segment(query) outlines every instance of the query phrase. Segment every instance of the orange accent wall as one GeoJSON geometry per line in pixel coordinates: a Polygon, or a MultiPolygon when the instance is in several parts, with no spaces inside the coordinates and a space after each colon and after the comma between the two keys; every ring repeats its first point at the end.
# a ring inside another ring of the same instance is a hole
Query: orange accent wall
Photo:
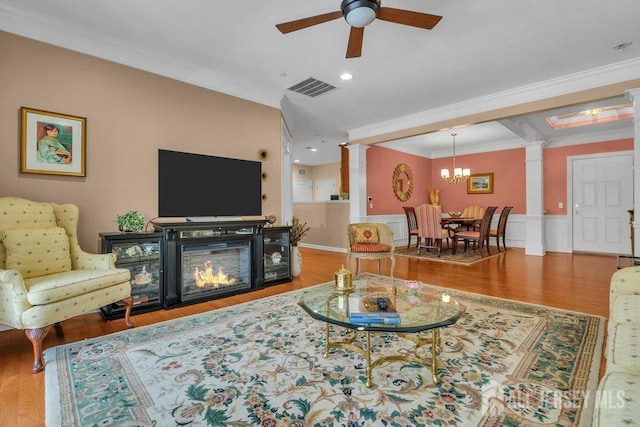
{"type": "Polygon", "coordinates": [[[543,150],[544,197],[544,208],[547,215],[567,215],[567,157],[573,156],[622,151],[633,150],[633,139],[622,139],[617,140],[595,143],[558,147],[551,147],[543,150]],[[563,202],[563,208],[558,208],[558,202],[563,202]]]}
{"type": "Polygon", "coordinates": [[[431,182],[431,160],[423,157],[405,153],[373,145],[366,150],[367,196],[373,197],[373,209],[367,202],[367,215],[380,215],[404,213],[402,206],[417,206],[421,204],[428,203],[429,199],[428,189],[431,182]],[[402,162],[410,167],[414,180],[414,187],[410,199],[404,202],[397,199],[393,190],[392,179],[395,167],[402,162]]]}
{"type": "MultiPolygon", "coordinates": [[[[402,214],[404,205],[418,206],[423,203],[429,203],[428,187],[440,188],[440,202],[444,212],[456,210],[461,211],[468,205],[498,206],[498,213],[505,206],[513,206],[512,214],[526,214],[526,180],[525,149],[521,148],[484,153],[456,156],[456,164],[460,167],[469,167],[473,173],[494,173],[494,194],[467,194],[466,183],[446,184],[440,179],[440,169],[445,168],[452,169],[452,158],[429,159],[372,145],[367,151],[367,194],[374,197],[374,208],[368,208],[368,215],[402,214]],[[415,185],[412,197],[405,204],[395,198],[391,184],[391,179],[395,166],[400,163],[407,163],[411,168],[414,175],[415,185]]],[[[595,143],[547,148],[543,150],[544,207],[546,215],[567,215],[567,157],[591,154],[633,150],[633,139],[622,139],[595,143]],[[563,202],[563,208],[558,208],[558,202],[563,202]]]]}
{"type": "Polygon", "coordinates": [[[452,158],[432,159],[432,179],[435,186],[441,189],[440,197],[443,212],[454,211],[461,211],[466,207],[471,205],[490,206],[498,206],[498,214],[504,206],[513,206],[512,214],[524,214],[526,210],[526,189],[525,148],[519,148],[506,150],[468,155],[456,155],[456,166],[470,168],[472,174],[494,173],[494,192],[489,194],[467,194],[467,183],[449,184],[444,183],[440,177],[440,169],[445,168],[452,169],[452,158]]]}
{"type": "Polygon", "coordinates": [[[372,215],[399,214],[403,213],[402,206],[416,206],[429,202],[428,187],[440,189],[440,201],[444,212],[463,209],[468,205],[498,206],[500,211],[503,206],[514,206],[512,213],[524,214],[526,209],[525,148],[513,149],[479,154],[456,156],[457,165],[471,168],[472,173],[494,173],[494,194],[467,194],[466,183],[452,184],[445,184],[440,177],[440,169],[452,167],[452,158],[429,159],[372,145],[367,151],[367,194],[373,197],[373,208],[368,207],[367,214],[372,215]],[[394,168],[398,163],[405,163],[410,166],[414,175],[414,190],[411,198],[406,202],[400,202],[394,195],[391,180],[394,168]]]}

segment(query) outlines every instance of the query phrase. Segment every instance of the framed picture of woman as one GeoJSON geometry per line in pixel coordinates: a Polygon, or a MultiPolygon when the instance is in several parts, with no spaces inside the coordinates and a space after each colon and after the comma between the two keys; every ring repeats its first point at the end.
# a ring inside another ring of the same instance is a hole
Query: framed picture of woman
{"type": "Polygon", "coordinates": [[[23,107],[21,107],[21,163],[20,172],[25,173],[77,176],[86,177],[86,118],[23,107]]]}

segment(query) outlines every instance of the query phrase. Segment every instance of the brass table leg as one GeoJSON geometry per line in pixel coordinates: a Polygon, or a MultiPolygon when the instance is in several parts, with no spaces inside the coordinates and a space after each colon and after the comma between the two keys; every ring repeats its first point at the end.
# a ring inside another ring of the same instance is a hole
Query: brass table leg
{"type": "Polygon", "coordinates": [[[366,382],[365,384],[368,389],[373,385],[372,376],[371,353],[370,332],[366,330],[366,382]]]}
{"type": "Polygon", "coordinates": [[[432,345],[431,350],[432,354],[431,363],[432,378],[435,385],[440,384],[441,380],[437,373],[437,361],[438,347],[440,343],[440,328],[436,328],[432,330],[432,345]]]}
{"type": "Polygon", "coordinates": [[[329,356],[330,348],[331,348],[330,339],[330,328],[329,323],[325,323],[325,350],[323,356],[326,360],[329,356]]]}
{"type": "Polygon", "coordinates": [[[440,339],[440,328],[435,328],[431,330],[431,350],[432,354],[430,364],[427,358],[418,355],[418,349],[430,343],[428,338],[422,338],[417,334],[398,334],[404,338],[408,339],[416,344],[413,355],[401,354],[383,356],[379,357],[372,362],[371,336],[370,331],[365,331],[365,347],[364,349],[353,344],[356,334],[350,339],[345,342],[330,342],[330,330],[329,323],[325,323],[325,349],[323,354],[323,358],[328,358],[331,349],[347,349],[361,354],[365,359],[365,373],[366,379],[365,384],[367,388],[373,387],[373,380],[372,376],[373,368],[385,362],[394,361],[414,362],[431,369],[434,385],[440,384],[441,380],[437,372],[438,367],[437,360],[439,349],[441,346],[440,339]]]}

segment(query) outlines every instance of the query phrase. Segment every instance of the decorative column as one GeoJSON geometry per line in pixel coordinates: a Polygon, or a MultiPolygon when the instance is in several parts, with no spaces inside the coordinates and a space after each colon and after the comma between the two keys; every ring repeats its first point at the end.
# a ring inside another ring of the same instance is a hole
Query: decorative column
{"type": "Polygon", "coordinates": [[[366,162],[366,150],[370,147],[361,143],[354,145],[348,145],[349,153],[349,188],[350,210],[350,223],[367,222],[367,185],[366,162]]]}
{"type": "Polygon", "coordinates": [[[633,110],[634,114],[633,123],[634,150],[633,157],[634,168],[633,171],[634,191],[633,198],[634,220],[632,224],[635,238],[633,252],[637,257],[640,252],[640,213],[635,207],[636,201],[640,199],[640,88],[637,88],[626,91],[627,98],[633,102],[633,110]]]}
{"type": "Polygon", "coordinates": [[[525,147],[526,161],[526,239],[525,254],[542,256],[545,255],[544,235],[545,229],[544,225],[543,180],[543,141],[536,141],[534,142],[527,142],[525,147]]]}
{"type": "Polygon", "coordinates": [[[281,118],[281,187],[282,191],[281,198],[281,213],[282,217],[278,219],[278,223],[283,224],[288,224],[291,220],[293,216],[293,183],[291,145],[291,139],[285,122],[283,118],[281,118]]]}

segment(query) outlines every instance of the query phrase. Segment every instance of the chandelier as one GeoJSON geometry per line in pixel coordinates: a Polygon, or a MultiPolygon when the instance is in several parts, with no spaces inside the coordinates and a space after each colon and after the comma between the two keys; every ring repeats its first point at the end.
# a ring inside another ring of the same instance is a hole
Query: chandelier
{"type": "Polygon", "coordinates": [[[455,183],[459,183],[462,181],[467,179],[470,175],[470,168],[456,168],[455,149],[455,141],[456,133],[452,133],[453,141],[453,176],[450,175],[449,169],[441,169],[441,177],[445,183],[449,183],[450,184],[455,183]]]}

